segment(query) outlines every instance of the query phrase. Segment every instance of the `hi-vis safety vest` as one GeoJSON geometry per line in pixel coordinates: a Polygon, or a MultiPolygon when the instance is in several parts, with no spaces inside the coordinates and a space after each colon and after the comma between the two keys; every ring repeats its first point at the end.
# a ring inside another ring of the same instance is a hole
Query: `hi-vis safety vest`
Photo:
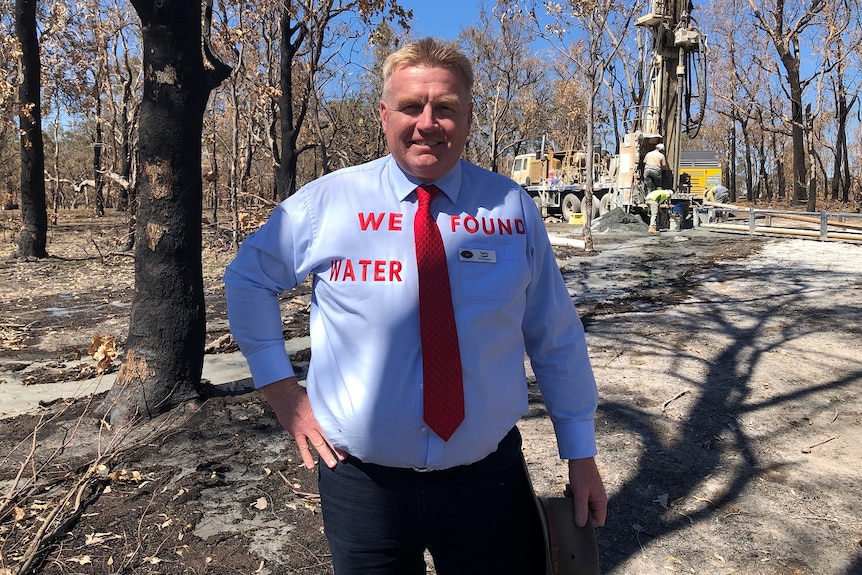
{"type": "Polygon", "coordinates": [[[669,190],[657,189],[647,194],[646,199],[655,201],[659,203],[665,202],[671,195],[671,191],[669,190]]]}

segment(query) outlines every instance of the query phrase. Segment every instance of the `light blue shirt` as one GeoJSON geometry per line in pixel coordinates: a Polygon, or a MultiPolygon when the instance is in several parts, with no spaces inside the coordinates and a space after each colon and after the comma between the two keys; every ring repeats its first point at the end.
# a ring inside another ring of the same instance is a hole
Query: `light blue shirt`
{"type": "Polygon", "coordinates": [[[441,189],[431,208],[442,234],[447,256],[464,377],[465,419],[447,443],[427,427],[422,418],[422,371],[413,221],[417,206],[415,188],[420,182],[406,175],[390,156],[332,173],[308,184],[278,206],[265,226],[244,241],[224,276],[231,330],[247,360],[257,388],[295,374],[283,343],[278,295],[313,276],[313,291],[310,320],[311,358],[306,384],[313,412],[331,442],[363,461],[396,467],[442,469],[477,461],[488,455],[528,409],[524,353],[528,353],[555,430],[560,454],[565,460],[595,455],[594,414],[597,403],[596,385],[588,357],[584,332],[556,262],[541,218],[532,199],[514,181],[463,161],[436,183],[441,189]]]}

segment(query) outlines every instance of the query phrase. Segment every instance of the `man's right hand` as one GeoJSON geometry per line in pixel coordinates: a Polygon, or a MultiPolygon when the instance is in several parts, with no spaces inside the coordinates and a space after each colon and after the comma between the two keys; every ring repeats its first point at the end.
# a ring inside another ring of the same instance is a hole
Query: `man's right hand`
{"type": "Polygon", "coordinates": [[[261,388],[263,395],[275,412],[280,423],[295,439],[305,466],[309,469],[313,469],[315,463],[310,446],[314,448],[321,459],[328,467],[332,468],[336,466],[338,460],[343,460],[345,456],[330,444],[313,413],[305,388],[299,385],[296,377],[290,377],[265,386],[261,388]]]}

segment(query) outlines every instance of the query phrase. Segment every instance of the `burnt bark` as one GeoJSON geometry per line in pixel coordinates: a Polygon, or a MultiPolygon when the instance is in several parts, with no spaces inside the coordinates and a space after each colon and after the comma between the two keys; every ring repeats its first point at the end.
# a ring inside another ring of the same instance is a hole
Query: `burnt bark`
{"type": "Polygon", "coordinates": [[[17,256],[21,258],[44,258],[48,256],[46,248],[48,224],[44,172],[45,165],[41,115],[41,73],[40,50],[36,22],[36,10],[37,0],[15,0],[15,29],[22,51],[21,63],[22,80],[19,86],[19,113],[21,168],[20,174],[22,227],[19,236],[17,256]]]}
{"type": "Polygon", "coordinates": [[[137,121],[139,107],[132,104],[133,98],[133,86],[134,76],[127,52],[124,56],[124,65],[127,75],[123,82],[121,111],[119,118],[118,130],[120,137],[120,174],[129,185],[121,187],[118,195],[117,208],[118,212],[129,211],[134,214],[131,209],[132,177],[132,146],[133,134],[137,121]]]}
{"type": "Polygon", "coordinates": [[[133,4],[142,22],[144,83],[140,120],[138,158],[138,202],[135,249],[135,294],[133,298],[125,359],[114,386],[106,399],[109,421],[114,425],[125,424],[140,418],[152,418],[185,402],[199,398],[204,390],[201,382],[206,326],[201,258],[202,244],[202,180],[200,155],[203,117],[210,91],[229,75],[229,67],[211,58],[209,70],[205,67],[203,53],[211,56],[207,39],[202,33],[201,4],[196,0],[135,0],[133,4]]]}
{"type": "Polygon", "coordinates": [[[104,145],[102,122],[102,99],[99,82],[97,82],[94,95],[95,105],[95,125],[93,149],[93,167],[95,187],[95,215],[102,218],[105,214],[105,209],[104,190],[105,184],[103,175],[102,156],[104,145]]]}
{"type": "Polygon", "coordinates": [[[278,105],[280,121],[281,151],[278,168],[276,172],[276,183],[278,200],[283,200],[296,192],[296,177],[298,157],[297,143],[301,126],[307,109],[307,105],[300,105],[298,111],[294,106],[293,101],[294,91],[293,62],[307,34],[307,29],[301,21],[293,24],[290,11],[286,9],[282,17],[282,35],[280,41],[280,77],[281,93],[278,99],[278,105]]]}

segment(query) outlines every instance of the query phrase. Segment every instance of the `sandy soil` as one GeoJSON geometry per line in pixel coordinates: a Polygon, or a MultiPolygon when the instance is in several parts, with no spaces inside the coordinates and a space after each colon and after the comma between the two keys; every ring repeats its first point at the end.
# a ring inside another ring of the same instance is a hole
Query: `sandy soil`
{"type": "MultiPolygon", "coordinates": [[[[802,240],[758,238],[693,230],[651,237],[641,225],[595,236],[599,255],[587,258],[570,247],[557,249],[562,269],[585,324],[601,396],[597,425],[601,467],[611,499],[608,525],[597,532],[603,573],[611,575],[656,573],[838,575],[862,574],[862,499],[860,495],[862,342],[862,246],[802,240]]],[[[239,393],[187,407],[134,430],[107,430],[94,416],[88,394],[74,400],[59,390],[57,401],[47,401],[26,413],[0,418],[0,575],[11,574],[28,561],[37,573],[330,573],[313,472],[306,471],[258,393],[239,393]]],[[[125,226],[116,216],[98,220],[63,216],[51,230],[50,260],[28,263],[5,259],[16,247],[6,239],[0,250],[0,399],[22,381],[35,391],[94,374],[95,363],[86,353],[94,335],[112,335],[122,348],[132,293],[132,261],[115,253],[125,226]]],[[[531,410],[521,423],[526,456],[538,492],[559,494],[565,481],[541,398],[533,385],[531,410]]],[[[210,342],[227,333],[219,277],[230,255],[210,233],[205,258],[210,342]]],[[[303,335],[308,297],[300,291],[283,298],[291,336],[303,335]]],[[[554,223],[553,235],[577,237],[579,229],[554,223]]]]}

